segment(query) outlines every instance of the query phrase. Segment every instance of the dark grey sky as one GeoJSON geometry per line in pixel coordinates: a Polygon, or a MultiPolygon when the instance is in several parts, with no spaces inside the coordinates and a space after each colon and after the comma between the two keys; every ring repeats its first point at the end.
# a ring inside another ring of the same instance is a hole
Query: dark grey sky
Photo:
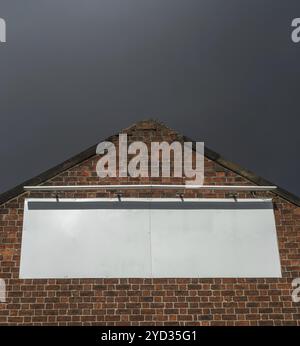
{"type": "Polygon", "coordinates": [[[300,196],[299,172],[300,124],[299,104],[300,100],[300,44],[295,44],[290,40],[292,19],[300,16],[300,0],[146,0],[0,0],[0,16],[7,22],[7,43],[0,46],[0,193],[34,176],[138,120],[151,117],[159,119],[180,132],[196,140],[201,141],[227,158],[278,184],[300,196]]]}

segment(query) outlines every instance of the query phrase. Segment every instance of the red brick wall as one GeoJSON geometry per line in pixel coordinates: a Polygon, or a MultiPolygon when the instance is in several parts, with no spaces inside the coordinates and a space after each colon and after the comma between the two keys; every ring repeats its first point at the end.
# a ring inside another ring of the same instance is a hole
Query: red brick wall
{"type": "MultiPolygon", "coordinates": [[[[291,296],[291,281],[300,275],[300,208],[278,197],[274,198],[276,222],[283,277],[279,279],[120,279],[80,279],[18,280],[23,216],[24,197],[50,197],[51,193],[34,192],[24,194],[0,206],[0,278],[4,278],[7,286],[7,302],[0,304],[0,324],[67,325],[196,325],[300,325],[300,303],[293,303],[291,296]]],[[[143,183],[181,183],[181,179],[102,179],[100,183],[95,168],[98,157],[96,156],[50,179],[44,184],[114,184],[139,181],[143,183]]],[[[145,142],[166,140],[171,141],[181,139],[175,132],[153,123],[142,123],[128,130],[129,140],[141,140],[145,142]]],[[[251,184],[249,181],[206,159],[205,168],[205,184],[251,184]]],[[[132,190],[124,193],[128,197],[146,196],[161,197],[175,197],[175,191],[162,191],[145,192],[132,190]]],[[[85,192],[63,193],[67,197],[112,197],[114,192],[85,192]]],[[[211,192],[201,193],[189,191],[186,197],[227,197],[224,192],[211,192]]],[[[239,193],[238,197],[251,197],[246,193],[239,193]]],[[[266,196],[265,192],[258,194],[266,196]]]]}

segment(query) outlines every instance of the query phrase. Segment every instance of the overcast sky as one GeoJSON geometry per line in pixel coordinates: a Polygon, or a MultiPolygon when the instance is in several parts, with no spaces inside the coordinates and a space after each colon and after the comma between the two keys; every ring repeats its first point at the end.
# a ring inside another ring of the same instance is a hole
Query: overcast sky
{"type": "Polygon", "coordinates": [[[225,157],[247,168],[300,196],[299,172],[300,126],[300,43],[296,44],[291,41],[291,20],[300,16],[300,0],[85,0],[0,0],[0,16],[7,21],[7,44],[0,43],[0,193],[34,176],[139,120],[154,117],[195,140],[201,141],[225,157]]]}

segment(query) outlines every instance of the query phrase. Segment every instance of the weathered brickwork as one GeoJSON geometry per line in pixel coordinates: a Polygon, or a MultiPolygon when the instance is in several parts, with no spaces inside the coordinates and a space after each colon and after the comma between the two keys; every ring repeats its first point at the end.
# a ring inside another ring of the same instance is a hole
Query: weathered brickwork
{"type": "MultiPolygon", "coordinates": [[[[61,325],[280,325],[300,325],[300,303],[293,303],[291,296],[292,290],[291,281],[300,275],[300,208],[278,197],[274,197],[274,207],[283,278],[279,279],[161,279],[76,279],[18,280],[19,272],[24,197],[51,197],[51,193],[34,192],[22,194],[0,206],[0,277],[5,280],[7,288],[7,303],[0,303],[0,324],[61,325]]],[[[95,156],[45,182],[46,185],[100,184],[141,183],[182,183],[182,179],[152,179],[112,178],[99,180],[96,174],[96,164],[99,157],[95,156]]],[[[145,142],[183,140],[177,133],[156,123],[144,122],[128,129],[128,141],[140,140],[145,142]]],[[[207,159],[205,165],[205,184],[221,184],[250,185],[249,181],[207,159]]],[[[148,192],[129,190],[123,194],[128,197],[174,197],[176,192],[164,190],[148,192]]],[[[81,191],[62,193],[66,197],[114,197],[114,191],[81,191]]],[[[203,192],[187,191],[185,197],[227,197],[225,192],[203,192]]],[[[239,193],[237,197],[252,197],[246,193],[239,193]]],[[[266,192],[257,195],[266,196],[266,192]]]]}

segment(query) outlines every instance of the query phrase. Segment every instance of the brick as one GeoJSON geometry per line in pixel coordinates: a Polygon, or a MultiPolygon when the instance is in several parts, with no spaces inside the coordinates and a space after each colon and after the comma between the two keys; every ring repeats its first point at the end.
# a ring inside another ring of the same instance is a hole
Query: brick
{"type": "MultiPolygon", "coordinates": [[[[278,197],[273,198],[276,203],[276,222],[283,277],[266,279],[220,278],[167,278],[147,279],[139,278],[22,280],[18,279],[23,217],[24,197],[51,197],[51,193],[27,193],[0,206],[0,277],[7,279],[8,303],[0,305],[0,325],[48,325],[130,325],[210,325],[214,326],[235,325],[239,326],[246,325],[300,325],[300,304],[293,303],[291,299],[291,282],[293,278],[300,277],[299,264],[300,256],[300,208],[278,197]]],[[[76,184],[99,184],[99,179],[94,172],[98,157],[94,156],[47,181],[48,185],[55,184],[65,185],[76,184]]],[[[171,141],[177,138],[173,131],[160,127],[152,122],[145,122],[129,131],[129,140],[156,141],[171,141]]],[[[244,184],[251,185],[249,181],[233,172],[225,169],[211,160],[205,159],[205,184],[244,184]]],[[[104,181],[113,184],[136,182],[151,183],[169,182],[179,184],[184,182],[179,179],[115,179],[111,178],[104,181]]],[[[81,192],[66,192],[65,197],[113,197],[110,192],[93,193],[81,192]]],[[[189,197],[222,198],[224,194],[217,192],[205,192],[197,193],[188,191],[189,197]]],[[[170,191],[153,191],[152,197],[174,197],[170,191]]],[[[132,191],[124,191],[126,196],[136,196],[132,191]]],[[[251,198],[250,194],[245,193],[238,196],[251,198]]],[[[150,195],[140,191],[140,197],[150,195]]]]}

